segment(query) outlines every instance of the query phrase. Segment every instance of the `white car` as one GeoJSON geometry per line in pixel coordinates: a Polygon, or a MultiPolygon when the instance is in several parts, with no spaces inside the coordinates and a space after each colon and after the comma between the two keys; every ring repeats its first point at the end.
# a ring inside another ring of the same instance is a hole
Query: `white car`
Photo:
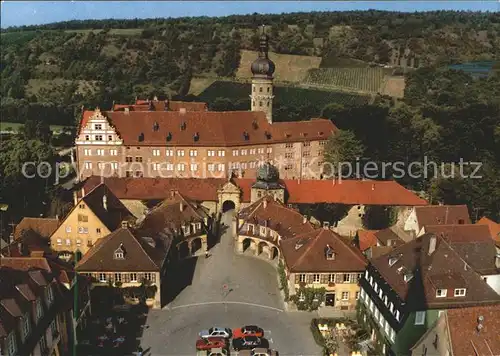
{"type": "Polygon", "coordinates": [[[214,337],[225,338],[227,339],[231,337],[232,333],[231,329],[225,328],[213,327],[207,330],[202,330],[198,335],[202,338],[212,338],[214,337]]]}

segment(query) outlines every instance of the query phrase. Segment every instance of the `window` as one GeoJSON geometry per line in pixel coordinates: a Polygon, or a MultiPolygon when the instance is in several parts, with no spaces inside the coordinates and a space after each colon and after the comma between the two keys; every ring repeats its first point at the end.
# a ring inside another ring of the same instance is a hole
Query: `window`
{"type": "Polygon", "coordinates": [[[436,292],[436,297],[438,298],[442,298],[447,296],[447,290],[445,289],[437,289],[436,292]]]}
{"type": "Polygon", "coordinates": [[[365,271],[365,279],[368,280],[369,275],[368,271],[365,271]]]}
{"type": "Polygon", "coordinates": [[[325,146],[327,142],[326,140],[321,140],[323,141],[319,141],[319,145],[321,146],[325,146]]]}
{"type": "Polygon", "coordinates": [[[76,245],[79,246],[81,245],[81,239],[76,239],[76,245]]]}
{"type": "Polygon", "coordinates": [[[114,258],[117,259],[124,259],[124,251],[120,248],[116,250],[114,254],[114,258]]]}
{"type": "Polygon", "coordinates": [[[136,156],[135,158],[135,162],[143,162],[143,157],[141,156],[136,156]]]}
{"type": "Polygon", "coordinates": [[[29,313],[25,313],[22,319],[22,340],[24,341],[29,334],[30,332],[30,326],[29,313]]]}
{"type": "Polygon", "coordinates": [[[57,324],[55,320],[50,323],[50,328],[52,336],[55,337],[57,335],[58,331],[57,324]]]}
{"type": "Polygon", "coordinates": [[[242,148],[241,153],[242,156],[247,155],[247,149],[243,149],[242,148]]]}
{"type": "Polygon", "coordinates": [[[95,135],[95,140],[98,141],[103,141],[103,135],[95,135]]]}
{"type": "Polygon", "coordinates": [[[36,322],[38,322],[42,316],[43,314],[43,308],[42,303],[40,298],[37,298],[36,301],[36,322]]]}
{"type": "Polygon", "coordinates": [[[184,150],[177,150],[177,156],[182,157],[184,157],[185,153],[184,154],[184,150]]]}
{"type": "Polygon", "coordinates": [[[241,167],[242,169],[246,169],[247,168],[247,164],[248,163],[245,162],[241,163],[241,167]]]}
{"type": "Polygon", "coordinates": [[[303,146],[305,147],[309,147],[310,146],[310,142],[306,141],[307,142],[303,142],[303,146]]]}
{"type": "Polygon", "coordinates": [[[299,282],[301,282],[305,283],[306,281],[306,274],[299,274],[299,282]]]}
{"type": "Polygon", "coordinates": [[[145,273],[145,279],[149,281],[153,281],[152,273],[145,273]]]}
{"type": "Polygon", "coordinates": [[[129,163],[133,161],[133,158],[131,156],[127,156],[125,160],[127,161],[125,162],[129,162],[129,163]]]}
{"type": "Polygon", "coordinates": [[[225,155],[225,151],[223,150],[219,150],[218,153],[219,158],[220,157],[224,157],[225,155]]]}
{"type": "Polygon", "coordinates": [[[102,284],[103,283],[107,282],[106,275],[105,273],[99,273],[99,280],[102,284]]]}
{"type": "Polygon", "coordinates": [[[261,87],[259,87],[259,92],[262,92],[263,90],[263,88],[261,87]]]}
{"type": "Polygon", "coordinates": [[[94,127],[95,130],[102,130],[102,124],[95,124],[94,127]]]}
{"type": "Polygon", "coordinates": [[[167,171],[173,171],[174,169],[174,165],[171,163],[167,163],[166,166],[167,171]]]}
{"type": "Polygon", "coordinates": [[[117,168],[118,170],[118,163],[116,162],[110,162],[111,168],[116,170],[117,168]]]}
{"type": "Polygon", "coordinates": [[[112,141],[113,140],[113,136],[112,135],[108,135],[108,141],[112,141]]]}
{"type": "Polygon", "coordinates": [[[286,152],[285,154],[285,158],[290,159],[292,159],[294,157],[294,153],[292,152],[286,152]]]}
{"type": "Polygon", "coordinates": [[[313,274],[313,283],[319,283],[320,281],[320,274],[313,274]]]}
{"type": "Polygon", "coordinates": [[[379,291],[379,298],[382,299],[383,299],[383,292],[381,288],[379,291]]]}
{"type": "Polygon", "coordinates": [[[66,239],[65,242],[66,242],[66,246],[70,246],[71,244],[71,239],[66,239]]]}
{"type": "Polygon", "coordinates": [[[87,246],[90,247],[91,247],[93,243],[92,244],[92,239],[87,239],[87,246]]]}
{"type": "Polygon", "coordinates": [[[177,170],[180,171],[185,171],[185,165],[183,163],[179,163],[178,165],[177,163],[177,170]]]}
{"type": "Polygon", "coordinates": [[[223,172],[225,169],[225,165],[221,163],[222,164],[218,164],[218,171],[223,172]]]}
{"type": "Polygon", "coordinates": [[[137,282],[137,274],[135,273],[130,273],[130,282],[137,282]]]}
{"type": "Polygon", "coordinates": [[[375,292],[378,293],[378,286],[377,282],[375,282],[374,289],[375,292]]]}
{"type": "Polygon", "coordinates": [[[90,136],[89,135],[85,135],[85,140],[88,141],[90,140],[90,136]]]}
{"type": "Polygon", "coordinates": [[[335,274],[329,274],[328,277],[328,282],[330,283],[334,283],[335,281],[335,274]]]}
{"type": "Polygon", "coordinates": [[[393,343],[395,340],[395,332],[392,328],[390,331],[390,338],[393,343]]]}
{"type": "Polygon", "coordinates": [[[208,157],[212,157],[215,156],[215,151],[213,150],[207,150],[207,155],[208,157]]]}
{"type": "Polygon", "coordinates": [[[153,156],[160,156],[160,150],[158,149],[154,149],[152,150],[153,156]]]}
{"type": "Polygon", "coordinates": [[[293,148],[293,145],[295,144],[291,143],[285,143],[285,148],[293,148]]]}
{"type": "Polygon", "coordinates": [[[270,147],[268,147],[266,151],[268,152],[266,153],[272,153],[272,148],[270,147]]]}
{"type": "Polygon", "coordinates": [[[310,157],[310,152],[308,151],[304,151],[302,155],[304,157],[310,157]]]}
{"type": "Polygon", "coordinates": [[[239,155],[239,151],[237,150],[233,150],[232,152],[233,156],[238,156],[239,155]]]}
{"type": "Polygon", "coordinates": [[[122,281],[121,274],[122,273],[115,273],[114,276],[115,278],[115,282],[120,282],[122,281]]]}
{"type": "Polygon", "coordinates": [[[101,233],[101,228],[96,228],[96,233],[99,234],[101,233]]]}
{"type": "Polygon", "coordinates": [[[197,155],[197,150],[190,150],[189,153],[190,157],[196,157],[197,155]]]}
{"type": "Polygon", "coordinates": [[[84,168],[87,169],[92,169],[92,163],[90,162],[84,162],[84,168]]]}
{"type": "Polygon", "coordinates": [[[79,214],[78,215],[78,221],[81,222],[88,222],[88,217],[87,215],[79,214]]]}
{"type": "Polygon", "coordinates": [[[264,152],[264,148],[258,148],[258,150],[257,150],[259,154],[263,154],[264,152]]]}
{"type": "Polygon", "coordinates": [[[91,156],[92,154],[92,150],[90,149],[84,149],[84,155],[87,156],[91,156]]]}
{"type": "Polygon", "coordinates": [[[343,274],[343,282],[346,283],[350,283],[351,281],[350,274],[343,274]]]}
{"type": "Polygon", "coordinates": [[[100,156],[104,156],[104,149],[97,149],[97,155],[100,156]]]}
{"type": "Polygon", "coordinates": [[[190,164],[190,170],[192,171],[196,171],[198,168],[198,164],[194,163],[190,164]]]}
{"type": "Polygon", "coordinates": [[[359,292],[355,292],[355,299],[358,300],[359,298],[359,292]]]}
{"type": "Polygon", "coordinates": [[[395,315],[396,320],[399,321],[400,319],[400,314],[399,310],[396,310],[395,315]]]}
{"type": "Polygon", "coordinates": [[[171,149],[167,149],[166,152],[166,156],[168,157],[172,157],[173,155],[173,150],[171,149]]]}
{"type": "Polygon", "coordinates": [[[456,297],[465,296],[466,294],[466,289],[464,288],[459,288],[454,290],[454,296],[456,297]]]}
{"type": "Polygon", "coordinates": [[[415,315],[415,325],[423,325],[425,321],[425,312],[423,311],[417,311],[415,315]]]}
{"type": "Polygon", "coordinates": [[[249,150],[249,154],[252,155],[256,154],[256,149],[254,148],[249,150]]]}
{"type": "Polygon", "coordinates": [[[52,303],[54,299],[53,293],[51,285],[48,285],[45,290],[45,295],[47,302],[48,305],[50,306],[52,303]]]}
{"type": "Polygon", "coordinates": [[[349,292],[342,292],[342,300],[349,300],[349,292]]]}
{"type": "Polygon", "coordinates": [[[154,171],[160,170],[160,164],[158,163],[152,163],[152,170],[156,170],[154,171]]]}
{"type": "Polygon", "coordinates": [[[57,245],[62,245],[62,239],[57,239],[56,241],[57,245]]]}
{"type": "Polygon", "coordinates": [[[208,171],[212,172],[215,171],[215,164],[211,163],[207,165],[207,167],[208,171]]]}

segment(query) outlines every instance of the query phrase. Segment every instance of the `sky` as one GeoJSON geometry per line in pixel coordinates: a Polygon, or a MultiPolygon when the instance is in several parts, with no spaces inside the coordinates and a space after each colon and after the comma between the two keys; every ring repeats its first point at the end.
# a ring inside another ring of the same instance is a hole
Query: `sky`
{"type": "Polygon", "coordinates": [[[126,19],[139,18],[173,17],[194,16],[224,16],[236,14],[297,12],[301,11],[341,11],[373,9],[410,12],[419,11],[446,10],[500,11],[500,0],[484,1],[477,0],[461,1],[411,1],[407,0],[391,1],[22,1],[2,0],[0,10],[1,27],[43,24],[62,21],[92,19],[122,18],[126,19]]]}

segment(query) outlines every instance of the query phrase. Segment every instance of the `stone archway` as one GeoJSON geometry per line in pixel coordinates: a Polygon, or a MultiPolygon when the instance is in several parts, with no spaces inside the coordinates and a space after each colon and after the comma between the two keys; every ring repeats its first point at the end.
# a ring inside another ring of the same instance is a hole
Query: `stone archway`
{"type": "Polygon", "coordinates": [[[257,255],[266,254],[269,256],[269,247],[267,243],[263,241],[262,241],[258,243],[257,248],[257,255]]]}
{"type": "Polygon", "coordinates": [[[245,238],[242,242],[242,252],[250,251],[255,249],[255,242],[253,239],[249,238],[245,238]]]}
{"type": "Polygon", "coordinates": [[[279,258],[279,251],[277,247],[275,246],[274,245],[271,249],[270,255],[270,259],[273,260],[275,260],[279,258]]]}
{"type": "Polygon", "coordinates": [[[186,241],[184,241],[177,245],[177,246],[179,254],[179,258],[182,259],[190,256],[191,252],[190,253],[189,243],[186,241]]]}
{"type": "Polygon", "coordinates": [[[234,201],[230,200],[225,200],[222,205],[221,211],[222,210],[223,214],[224,213],[231,210],[235,210],[236,206],[236,203],[234,201]]]}
{"type": "Polygon", "coordinates": [[[230,204],[225,202],[229,201],[234,204],[234,209],[237,213],[240,207],[240,200],[241,192],[240,188],[230,181],[227,181],[218,191],[218,206],[220,211],[224,212],[224,204],[230,204]]]}
{"type": "Polygon", "coordinates": [[[195,254],[201,252],[203,244],[201,238],[196,238],[191,241],[191,254],[195,254]]]}

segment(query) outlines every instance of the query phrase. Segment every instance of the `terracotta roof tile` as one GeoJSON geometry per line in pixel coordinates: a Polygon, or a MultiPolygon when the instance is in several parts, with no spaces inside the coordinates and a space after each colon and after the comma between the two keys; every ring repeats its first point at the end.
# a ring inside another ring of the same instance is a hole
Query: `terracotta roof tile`
{"type": "Polygon", "coordinates": [[[280,246],[287,265],[291,272],[364,272],[367,263],[365,257],[340,236],[331,230],[321,228],[308,233],[286,240],[282,240],[280,246]],[[335,254],[334,260],[326,260],[325,249],[329,247],[335,254]]]}
{"type": "Polygon", "coordinates": [[[409,297],[418,298],[412,306],[418,310],[430,308],[444,308],[500,302],[500,296],[471,268],[464,268],[465,262],[455,250],[442,237],[431,234],[424,234],[416,239],[398,247],[386,255],[373,259],[371,262],[385,280],[400,297],[405,302],[409,297]],[[438,282],[443,278],[450,279],[445,285],[453,285],[460,289],[465,282],[467,289],[465,297],[454,297],[453,290],[448,291],[448,297],[442,298],[436,298],[436,289],[442,289],[438,282]],[[415,277],[406,282],[403,277],[408,273],[415,277]],[[435,237],[435,248],[432,252],[431,241],[435,237]],[[389,260],[394,257],[394,263],[389,266],[389,260]],[[419,295],[415,294],[418,288],[419,295]]]}
{"type": "Polygon", "coordinates": [[[46,271],[51,272],[50,266],[46,258],[42,257],[16,257],[8,258],[10,257],[5,257],[1,259],[0,266],[23,271],[27,271],[35,269],[41,269],[46,271]]]}
{"type": "Polygon", "coordinates": [[[275,201],[271,196],[266,196],[241,210],[239,214],[239,218],[244,220],[249,223],[258,224],[262,226],[267,226],[278,233],[281,237],[283,239],[291,238],[302,234],[314,231],[313,225],[308,221],[304,222],[304,217],[296,210],[288,208],[278,201],[275,201]]]}
{"type": "Polygon", "coordinates": [[[476,222],[476,224],[483,225],[487,225],[489,229],[491,237],[495,240],[495,241],[500,242],[500,224],[495,222],[492,220],[486,217],[482,217],[479,221],[476,222]]]}
{"type": "Polygon", "coordinates": [[[377,239],[375,235],[375,233],[379,230],[358,230],[357,232],[359,239],[359,247],[361,251],[364,251],[370,247],[377,246],[377,239]]]}
{"type": "Polygon", "coordinates": [[[418,223],[421,228],[427,225],[434,225],[467,224],[471,224],[468,209],[466,205],[429,205],[424,207],[415,207],[415,210],[418,223]]]}
{"type": "Polygon", "coordinates": [[[394,247],[390,246],[372,246],[371,248],[370,246],[371,254],[371,259],[374,259],[384,255],[392,251],[394,247]]]}
{"type": "Polygon", "coordinates": [[[500,339],[499,335],[500,325],[500,305],[493,305],[489,306],[483,306],[466,308],[452,309],[446,311],[451,344],[454,355],[500,355],[500,339]],[[478,319],[481,315],[483,318],[482,327],[478,333],[478,319]]]}
{"type": "Polygon", "coordinates": [[[137,271],[151,272],[158,271],[161,267],[153,260],[144,247],[144,244],[127,228],[121,228],[102,238],[99,244],[95,244],[83,257],[76,266],[76,270],[81,272],[106,271],[110,272],[137,271]],[[124,251],[126,256],[122,259],[118,259],[114,258],[115,251],[121,247],[124,251]]]}
{"type": "Polygon", "coordinates": [[[45,238],[49,238],[54,233],[57,228],[59,224],[59,220],[51,218],[38,218],[24,217],[20,222],[15,228],[14,233],[14,239],[16,240],[21,237],[23,231],[31,230],[37,233],[41,237],[45,238]]]}
{"type": "MultiPolygon", "coordinates": [[[[428,204],[427,202],[394,181],[373,181],[344,180],[334,185],[331,181],[323,180],[301,180],[299,184],[298,180],[281,180],[280,183],[285,186],[288,197],[287,203],[293,204],[310,203],[333,203],[353,205],[359,204],[374,205],[415,206],[428,204]]],[[[189,200],[200,201],[218,201],[217,191],[228,181],[223,178],[207,178],[203,179],[191,178],[123,178],[110,177],[102,179],[112,192],[120,199],[153,200],[161,200],[168,197],[172,189],[178,191],[189,200]]],[[[255,179],[245,179],[237,178],[232,181],[242,190],[242,202],[250,202],[251,194],[251,186],[255,183],[255,179]]],[[[91,176],[83,184],[84,191],[88,192],[102,182],[101,177],[91,176]]]]}
{"type": "MultiPolygon", "coordinates": [[[[269,124],[263,112],[242,111],[224,112],[194,111],[181,112],[177,111],[109,111],[101,113],[108,118],[125,145],[140,146],[144,145],[161,146],[171,145],[208,146],[228,146],[266,144],[280,142],[291,142],[327,139],[337,129],[330,120],[320,119],[306,121],[269,124]],[[158,130],[153,130],[154,124],[158,124],[158,130]],[[248,141],[244,136],[245,132],[249,134],[248,141]],[[193,138],[198,133],[198,140],[193,138]],[[171,137],[168,142],[166,136],[171,137]],[[143,137],[139,138],[142,133],[143,137]]],[[[85,127],[91,114],[84,112],[80,127],[85,127]]]]}
{"type": "Polygon", "coordinates": [[[487,226],[483,225],[471,224],[455,224],[451,225],[425,225],[425,233],[432,233],[440,236],[446,239],[450,243],[460,243],[483,242],[491,242],[490,232],[487,226]]]}
{"type": "MultiPolygon", "coordinates": [[[[207,111],[208,109],[207,104],[203,102],[196,102],[174,101],[170,100],[168,103],[168,110],[173,111],[178,111],[182,108],[186,109],[186,111],[207,111]]],[[[126,108],[132,111],[149,111],[149,100],[136,100],[136,103],[131,105],[129,104],[116,104],[112,107],[114,111],[122,110],[126,108]]],[[[152,111],[165,111],[165,101],[158,101],[152,100],[152,111]]]]}

